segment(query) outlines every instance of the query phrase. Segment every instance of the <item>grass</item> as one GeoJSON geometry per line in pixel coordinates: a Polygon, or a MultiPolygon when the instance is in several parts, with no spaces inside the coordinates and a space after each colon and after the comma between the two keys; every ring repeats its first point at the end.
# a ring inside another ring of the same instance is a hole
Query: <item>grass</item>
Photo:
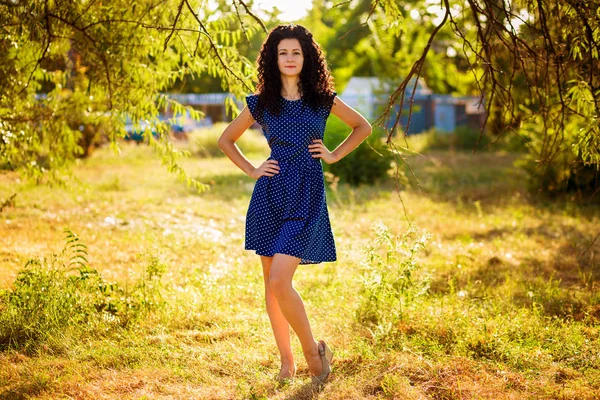
{"type": "MultiPolygon", "coordinates": [[[[332,184],[327,195],[338,254],[338,262],[301,266],[294,281],[304,300],[316,335],[327,339],[335,351],[333,380],[320,395],[308,393],[308,374],[297,339],[292,340],[301,378],[290,386],[278,387],[272,379],[278,371],[278,359],[262,297],[263,289],[259,257],[243,249],[244,216],[254,183],[225,157],[184,160],[185,170],[212,187],[208,193],[196,194],[169,175],[147,147],[123,144],[121,157],[104,148],[75,168],[76,181],[61,187],[35,186],[8,172],[0,176],[0,201],[18,194],[0,214],[0,286],[5,294],[17,289],[16,278],[29,260],[61,253],[65,245],[65,227],[76,233],[87,248],[87,265],[121,290],[111,298],[119,308],[112,319],[84,308],[107,298],[93,286],[71,289],[83,297],[74,314],[86,313],[85,323],[57,325],[53,334],[9,346],[0,352],[0,398],[61,398],[128,399],[159,398],[254,399],[411,399],[422,398],[445,399],[591,399],[600,397],[600,296],[598,290],[600,242],[585,250],[599,232],[600,210],[567,200],[537,200],[525,190],[524,175],[512,166],[517,155],[496,153],[429,152],[410,161],[422,188],[413,183],[400,193],[409,215],[405,215],[393,182],[356,188],[332,184]],[[416,238],[403,238],[408,229],[407,218],[422,232],[430,235],[421,248],[412,246],[416,238]],[[394,285],[377,285],[378,275],[394,285]],[[159,266],[165,269],[153,277],[148,273],[159,266]],[[125,311],[130,319],[123,324],[125,311]]],[[[253,143],[254,152],[247,156],[256,164],[269,154],[253,143]]],[[[0,315],[5,315],[12,305],[0,302],[0,315]]]]}

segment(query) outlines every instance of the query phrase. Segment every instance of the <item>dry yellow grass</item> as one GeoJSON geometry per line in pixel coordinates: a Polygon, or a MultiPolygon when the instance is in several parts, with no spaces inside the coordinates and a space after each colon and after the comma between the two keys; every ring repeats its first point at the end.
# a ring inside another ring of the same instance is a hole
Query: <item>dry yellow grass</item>
{"type": "MultiPolygon", "coordinates": [[[[338,262],[300,267],[295,280],[318,336],[328,338],[336,353],[333,379],[322,394],[312,395],[298,342],[293,342],[301,379],[289,386],[277,387],[272,379],[278,369],[278,360],[262,299],[262,282],[259,257],[243,249],[244,216],[254,183],[225,158],[185,160],[184,167],[194,177],[211,184],[212,191],[197,195],[170,176],[146,147],[124,145],[121,157],[103,149],[74,169],[79,182],[62,187],[33,186],[10,173],[0,174],[0,200],[17,193],[14,204],[0,213],[0,287],[8,289],[27,260],[57,252],[63,248],[63,229],[69,227],[88,247],[90,265],[108,281],[131,284],[143,274],[147,254],[160,256],[169,267],[163,279],[169,304],[166,311],[152,315],[138,326],[115,335],[80,338],[59,352],[41,347],[37,355],[8,350],[0,354],[0,398],[155,399],[376,399],[454,399],[597,398],[600,394],[598,367],[600,304],[598,285],[600,242],[579,257],[598,232],[600,213],[596,208],[561,202],[534,202],[524,189],[523,176],[511,166],[514,156],[493,154],[433,153],[412,163],[426,193],[413,189],[402,192],[410,221],[433,236],[430,244],[419,257],[423,273],[432,274],[430,296],[416,304],[404,322],[394,327],[395,339],[383,342],[355,321],[364,246],[374,241],[373,222],[382,221],[397,235],[407,230],[405,215],[392,181],[373,187],[350,188],[342,185],[327,194],[338,253],[338,262]],[[532,312],[541,306],[545,315],[563,322],[546,325],[532,312]],[[550,340],[545,328],[565,343],[564,356],[550,340]],[[574,357],[576,345],[589,356],[574,357]],[[496,306],[498,315],[488,312],[496,306]]],[[[260,153],[251,161],[260,162],[260,153]]]]}

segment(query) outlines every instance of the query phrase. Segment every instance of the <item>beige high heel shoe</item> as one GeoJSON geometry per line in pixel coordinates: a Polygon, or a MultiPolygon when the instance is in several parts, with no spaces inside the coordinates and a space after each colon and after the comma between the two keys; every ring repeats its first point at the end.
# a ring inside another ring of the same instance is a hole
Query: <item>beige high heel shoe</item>
{"type": "Polygon", "coordinates": [[[313,375],[311,379],[313,387],[317,389],[321,389],[324,385],[324,384],[328,382],[331,371],[331,362],[333,357],[333,353],[324,341],[320,339],[318,347],[321,359],[323,368],[321,374],[317,376],[313,375]]]}

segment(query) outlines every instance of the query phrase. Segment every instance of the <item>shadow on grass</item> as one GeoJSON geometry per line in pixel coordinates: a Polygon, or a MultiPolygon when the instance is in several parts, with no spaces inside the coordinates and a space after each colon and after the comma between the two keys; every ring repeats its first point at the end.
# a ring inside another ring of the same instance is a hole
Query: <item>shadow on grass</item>
{"type": "Polygon", "coordinates": [[[598,294],[598,277],[600,273],[600,264],[591,262],[585,271],[570,259],[556,259],[552,263],[533,258],[521,260],[518,266],[493,256],[488,262],[477,267],[463,275],[458,276],[450,272],[442,274],[431,282],[430,291],[436,294],[448,294],[452,290],[448,283],[451,279],[454,286],[466,289],[471,299],[501,298],[509,296],[503,300],[519,308],[537,309],[547,316],[576,320],[591,325],[600,323],[600,306],[595,299],[598,294]]]}
{"type": "Polygon", "coordinates": [[[411,171],[404,165],[403,171],[409,184],[415,191],[423,193],[433,200],[460,204],[464,202],[485,201],[486,204],[503,204],[516,193],[527,197],[525,173],[513,166],[514,161],[520,156],[514,154],[492,153],[442,152],[430,152],[423,156],[408,161],[411,171]]]}
{"type": "MultiPolygon", "coordinates": [[[[409,170],[403,170],[407,180],[400,182],[401,191],[410,186],[416,193],[421,193],[433,200],[458,203],[480,200],[505,201],[507,192],[514,192],[518,189],[524,192],[523,173],[512,165],[517,156],[513,155],[501,155],[493,153],[477,154],[441,152],[435,152],[409,161],[421,188],[409,170]]],[[[363,185],[356,187],[343,183],[337,185],[326,182],[327,199],[342,206],[350,202],[360,204],[370,201],[386,193],[396,192],[395,169],[389,169],[388,178],[372,185],[363,185]]],[[[201,174],[194,178],[211,185],[211,195],[221,199],[228,200],[250,195],[256,181],[241,172],[230,174],[201,174]]]]}
{"type": "Polygon", "coordinates": [[[581,254],[590,243],[591,237],[580,229],[571,225],[552,223],[544,223],[534,227],[521,227],[517,226],[513,228],[503,227],[498,228],[494,227],[484,232],[462,232],[443,235],[444,239],[467,242],[492,241],[499,238],[501,239],[511,235],[518,234],[554,243],[559,240],[569,243],[562,247],[557,255],[567,253],[572,255],[577,253],[581,254]]]}
{"type": "Polygon", "coordinates": [[[460,241],[470,243],[499,241],[518,245],[514,237],[525,237],[540,243],[543,253],[525,253],[515,260],[502,254],[494,255],[482,260],[464,255],[457,263],[465,261],[468,268],[461,271],[454,269],[441,272],[431,281],[430,292],[438,294],[447,294],[457,288],[465,289],[469,296],[474,299],[494,298],[509,295],[508,302],[520,308],[538,309],[548,316],[577,320],[590,324],[597,324],[600,320],[600,306],[597,299],[600,292],[600,260],[598,256],[600,249],[600,242],[590,245],[593,238],[580,226],[552,221],[532,227],[496,228],[480,233],[461,232],[444,237],[450,241],[460,241]]]}
{"type": "MultiPolygon", "coordinates": [[[[560,245],[556,247],[551,256],[551,262],[545,262],[533,256],[521,260],[520,264],[528,266],[533,277],[541,276],[547,279],[554,277],[560,280],[563,285],[570,286],[580,285],[583,279],[588,281],[588,284],[600,281],[600,262],[595,255],[600,249],[600,243],[591,243],[591,238],[579,228],[570,225],[540,224],[539,226],[522,229],[495,228],[483,233],[474,233],[468,236],[473,241],[491,241],[504,238],[510,235],[517,234],[536,239],[549,244],[551,249],[560,240],[560,245]],[[581,274],[588,274],[587,278],[581,274]]],[[[493,271],[497,279],[498,267],[502,267],[503,262],[496,257],[492,257],[486,266],[482,266],[481,269],[493,271]]],[[[451,240],[458,240],[462,234],[445,238],[451,240]]]]}
{"type": "Polygon", "coordinates": [[[468,152],[432,151],[420,157],[407,160],[411,167],[403,166],[405,185],[435,201],[455,204],[458,211],[474,212],[477,201],[487,206],[503,206],[513,203],[527,204],[549,212],[573,214],[584,216],[598,215],[598,204],[589,204],[585,201],[575,202],[570,194],[562,194],[550,197],[541,193],[535,193],[535,188],[532,188],[527,173],[513,164],[522,156],[517,153],[489,152],[472,154],[468,152]]]}
{"type": "Polygon", "coordinates": [[[307,383],[297,388],[290,394],[285,397],[285,400],[311,400],[317,398],[319,393],[315,391],[310,383],[307,383]]]}
{"type": "MultiPolygon", "coordinates": [[[[468,215],[487,211],[491,207],[500,207],[510,205],[521,206],[528,205],[545,212],[587,218],[600,217],[600,210],[597,206],[573,203],[567,196],[552,199],[532,194],[528,188],[528,178],[524,171],[514,166],[514,162],[519,158],[520,154],[498,153],[489,152],[472,154],[467,152],[432,152],[409,161],[414,177],[407,167],[403,167],[404,178],[398,185],[402,191],[408,190],[436,202],[447,203],[453,206],[457,213],[468,215]]],[[[326,181],[326,195],[329,206],[342,207],[355,204],[362,205],[382,197],[396,196],[397,185],[394,177],[396,170],[389,169],[389,178],[371,185],[363,185],[355,187],[342,183],[336,185],[326,181]]],[[[257,181],[240,172],[225,174],[202,174],[195,178],[212,186],[210,191],[201,195],[225,201],[237,200],[250,197],[257,181]]],[[[502,232],[498,231],[494,234],[499,236],[502,232]]]]}
{"type": "Polygon", "coordinates": [[[43,383],[35,381],[32,382],[24,383],[14,388],[6,390],[0,393],[0,400],[14,400],[29,399],[38,395],[46,389],[46,385],[43,383]]]}

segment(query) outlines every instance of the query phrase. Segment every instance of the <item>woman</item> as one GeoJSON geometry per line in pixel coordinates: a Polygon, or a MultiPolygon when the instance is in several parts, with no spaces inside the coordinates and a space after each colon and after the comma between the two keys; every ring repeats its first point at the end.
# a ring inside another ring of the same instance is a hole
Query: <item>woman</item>
{"type": "Polygon", "coordinates": [[[290,325],[299,338],[308,366],[313,384],[321,385],[328,381],[332,354],[324,341],[315,342],[302,299],[292,285],[292,279],[299,264],[314,264],[336,260],[336,252],[327,209],[321,160],[329,164],[339,161],[359,145],[372,132],[368,121],[338,98],[333,88],[333,80],[320,47],[307,29],[299,25],[281,25],[271,30],[257,58],[258,74],[257,94],[246,96],[247,105],[225,130],[219,140],[219,147],[246,174],[257,180],[247,212],[245,249],[256,251],[261,260],[265,284],[266,306],[278,349],[281,356],[281,367],[278,378],[281,382],[294,377],[296,370],[290,344],[290,325]],[[235,143],[255,121],[261,125],[272,154],[257,168],[245,158],[235,143]],[[323,143],[323,136],[327,117],[331,112],[353,129],[349,137],[331,153],[323,143]]]}

